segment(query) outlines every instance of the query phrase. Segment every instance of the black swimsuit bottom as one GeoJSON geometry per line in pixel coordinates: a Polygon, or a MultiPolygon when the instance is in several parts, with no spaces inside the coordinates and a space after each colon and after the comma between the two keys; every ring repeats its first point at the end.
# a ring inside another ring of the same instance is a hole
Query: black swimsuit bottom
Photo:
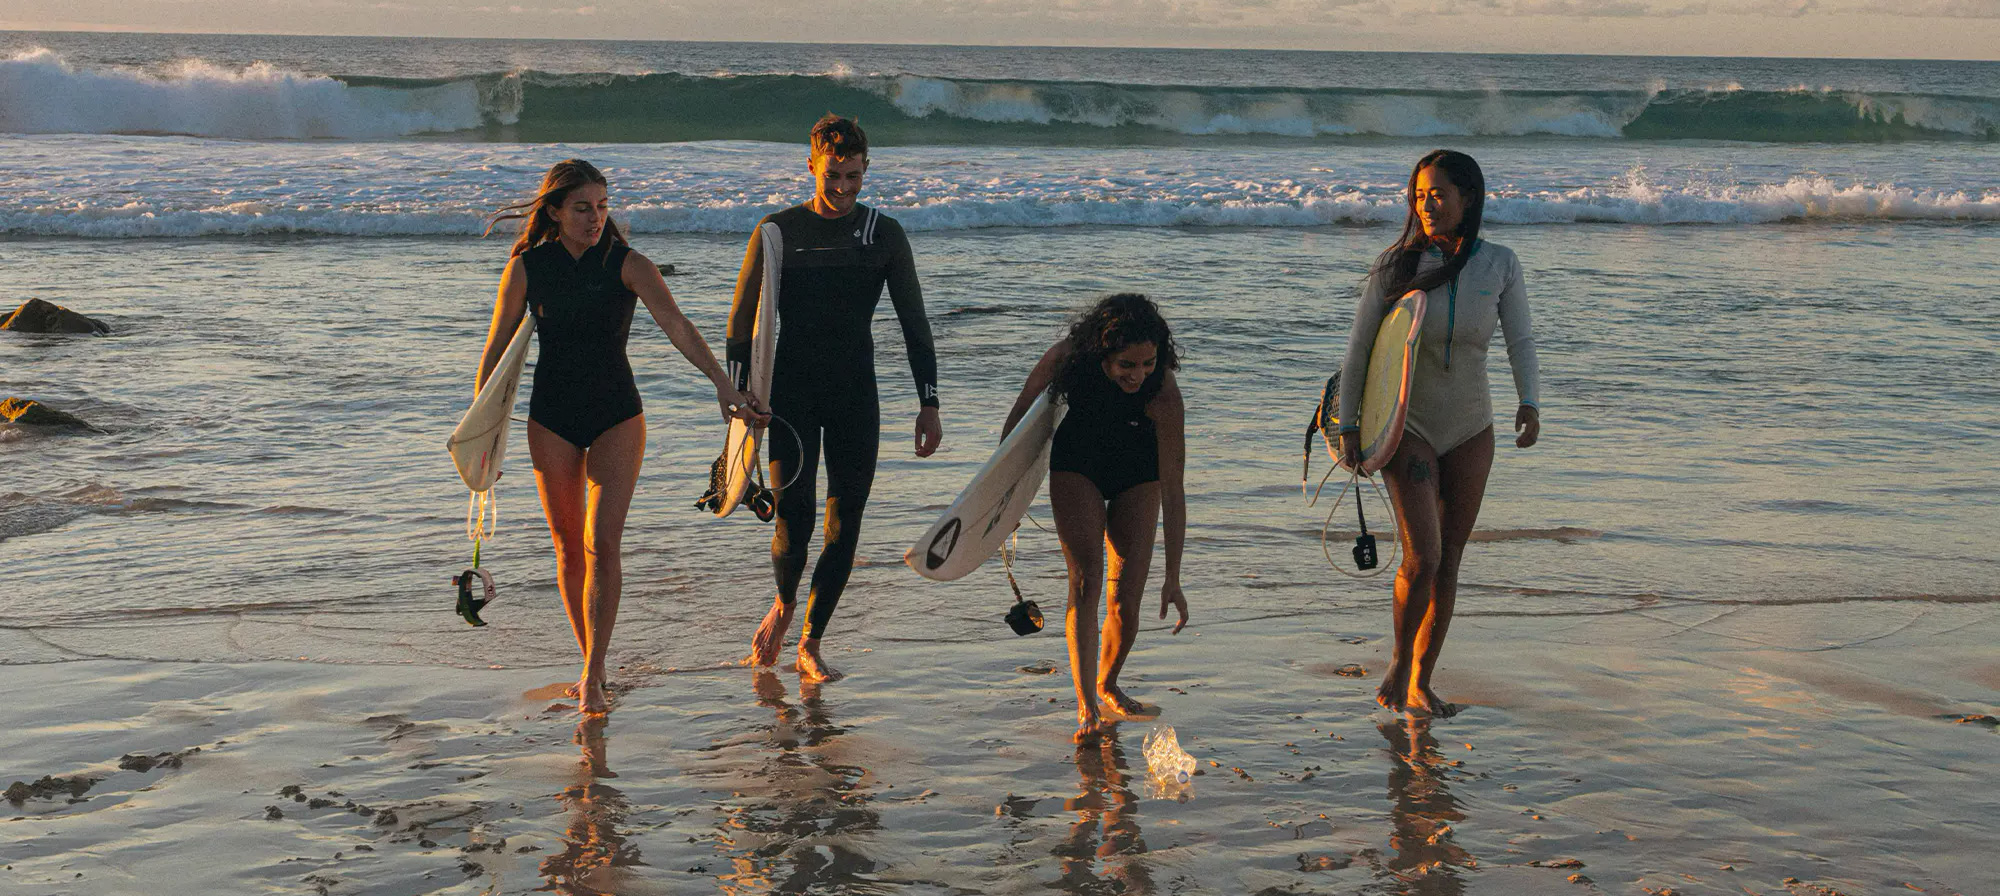
{"type": "Polygon", "coordinates": [[[1054,436],[1050,460],[1050,472],[1068,472],[1083,475],[1096,487],[1104,500],[1111,500],[1132,487],[1159,480],[1158,444],[1155,424],[1145,413],[1145,405],[1158,390],[1152,379],[1136,394],[1127,394],[1107,377],[1092,377],[1089,385],[1066,397],[1070,407],[1054,436]]]}
{"type": "Polygon", "coordinates": [[[527,304],[537,321],[540,351],[535,368],[529,418],[579,449],[586,449],[609,429],[642,413],[642,405],[625,351],[637,296],[622,283],[622,266],[630,248],[607,237],[575,259],[557,239],[544,242],[521,254],[527,278],[527,304]]]}

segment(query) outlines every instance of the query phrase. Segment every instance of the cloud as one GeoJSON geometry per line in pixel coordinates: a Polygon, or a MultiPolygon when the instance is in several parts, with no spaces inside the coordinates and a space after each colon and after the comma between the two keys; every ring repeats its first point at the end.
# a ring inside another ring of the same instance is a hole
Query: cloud
{"type": "Polygon", "coordinates": [[[1671,18],[1708,15],[1796,18],[1810,14],[1949,15],[1964,17],[2000,17],[2000,0],[1829,0],[1781,0],[1218,0],[1061,0],[1033,6],[984,0],[945,0],[931,7],[982,18],[1049,19],[1077,22],[1141,21],[1154,25],[1212,28],[1242,25],[1247,18],[1271,24],[1284,22],[1325,24],[1329,21],[1404,21],[1433,16],[1538,17],[1577,19],[1611,18],[1618,19],[1671,18]]]}
{"type": "Polygon", "coordinates": [[[1429,16],[1549,17],[1579,19],[1604,18],[1632,19],[1649,18],[1674,18],[1705,15],[1765,18],[1892,16],[1902,18],[1934,18],[2000,20],[2000,0],[1309,0],[1325,6],[1352,13],[1406,20],[1429,16]]]}
{"type": "Polygon", "coordinates": [[[1861,2],[1839,4],[1832,8],[1842,11],[1857,11],[1873,14],[1925,18],[2000,19],[2000,0],[1861,0],[1861,2]]]}

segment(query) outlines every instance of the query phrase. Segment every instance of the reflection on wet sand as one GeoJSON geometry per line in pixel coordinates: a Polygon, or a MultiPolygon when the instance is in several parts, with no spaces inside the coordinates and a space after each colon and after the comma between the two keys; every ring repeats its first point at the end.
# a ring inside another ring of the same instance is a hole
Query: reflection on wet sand
{"type": "Polygon", "coordinates": [[[1075,756],[1082,790],[1079,796],[1066,800],[1063,807],[1078,814],[1065,839],[1053,851],[1061,861],[1061,877],[1048,885],[1050,889],[1072,894],[1149,894],[1155,892],[1151,871],[1143,857],[1148,852],[1137,821],[1139,797],[1131,788],[1134,775],[1115,731],[1104,736],[1098,744],[1079,747],[1075,756]]]}
{"type": "Polygon", "coordinates": [[[639,850],[618,828],[631,809],[624,792],[600,781],[618,776],[609,768],[606,735],[607,716],[588,717],[578,723],[574,740],[583,749],[574,783],[563,791],[559,798],[570,808],[570,818],[564,837],[564,850],[541,861],[540,873],[547,883],[538,890],[581,896],[599,896],[616,893],[627,876],[617,869],[641,865],[639,850]]]}
{"type": "Polygon", "coordinates": [[[801,682],[798,704],[790,703],[784,683],[775,673],[765,672],[756,676],[755,687],[759,704],[774,710],[774,720],[768,729],[767,744],[773,750],[758,767],[742,770],[743,780],[730,782],[736,798],[727,803],[717,842],[734,867],[717,877],[722,893],[878,892],[878,885],[869,880],[881,867],[861,851],[871,835],[882,828],[864,768],[833,762],[826,748],[846,731],[832,721],[818,684],[801,682]]]}
{"type": "Polygon", "coordinates": [[[1453,824],[1466,818],[1460,802],[1449,790],[1447,774],[1450,767],[1440,754],[1438,741],[1431,735],[1429,719],[1403,717],[1377,725],[1387,742],[1392,763],[1388,779],[1391,827],[1390,847],[1395,854],[1386,860],[1371,859],[1379,871],[1386,871],[1405,884],[1398,892],[1420,896],[1459,896],[1466,888],[1459,869],[1477,866],[1473,856],[1453,841],[1453,824]]]}

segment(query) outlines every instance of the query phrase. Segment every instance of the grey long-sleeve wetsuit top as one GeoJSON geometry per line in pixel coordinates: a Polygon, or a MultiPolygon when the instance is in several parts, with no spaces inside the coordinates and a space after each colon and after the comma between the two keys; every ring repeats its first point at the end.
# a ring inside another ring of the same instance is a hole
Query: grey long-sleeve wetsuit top
{"type": "MultiPolygon", "coordinates": [[[[1521,267],[1513,250],[1481,239],[1456,281],[1428,291],[1405,428],[1423,438],[1440,455],[1447,454],[1494,423],[1486,361],[1496,324],[1503,330],[1519,402],[1539,408],[1538,364],[1521,267]]],[[[1389,308],[1380,278],[1371,276],[1359,302],[1343,368],[1340,395],[1340,420],[1357,420],[1368,362],[1380,325],[1389,308]]],[[[1443,263],[1442,254],[1433,247],[1419,259],[1419,274],[1433,270],[1443,263]]]]}

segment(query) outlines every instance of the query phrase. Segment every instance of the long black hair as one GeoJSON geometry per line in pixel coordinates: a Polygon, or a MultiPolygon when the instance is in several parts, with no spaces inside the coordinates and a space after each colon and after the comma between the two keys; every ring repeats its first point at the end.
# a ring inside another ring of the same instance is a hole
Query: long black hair
{"type": "Polygon", "coordinates": [[[1080,393],[1095,378],[1105,378],[1102,365],[1106,358],[1132,345],[1153,343],[1157,350],[1156,368],[1141,388],[1141,399],[1148,400],[1161,389],[1165,371],[1178,368],[1179,351],[1168,326],[1155,304],[1146,295],[1135,293],[1119,293],[1106,296],[1073,321],[1068,334],[1069,355],[1050,384],[1049,391],[1060,398],[1080,393]]]}
{"type": "Polygon", "coordinates": [[[1370,278],[1382,284],[1384,300],[1392,303],[1411,290],[1428,290],[1452,281],[1459,275],[1473,254],[1481,226],[1486,192],[1483,173],[1473,157],[1461,152],[1439,149],[1426,154],[1413,166],[1405,192],[1407,212],[1402,232],[1395,244],[1382,254],[1370,272],[1370,278]],[[1464,213],[1455,235],[1460,238],[1457,251],[1447,256],[1443,265],[1421,276],[1417,272],[1422,253],[1436,245],[1423,229],[1418,212],[1416,189],[1418,176],[1425,168],[1434,168],[1456,187],[1465,203],[1464,213]]]}

